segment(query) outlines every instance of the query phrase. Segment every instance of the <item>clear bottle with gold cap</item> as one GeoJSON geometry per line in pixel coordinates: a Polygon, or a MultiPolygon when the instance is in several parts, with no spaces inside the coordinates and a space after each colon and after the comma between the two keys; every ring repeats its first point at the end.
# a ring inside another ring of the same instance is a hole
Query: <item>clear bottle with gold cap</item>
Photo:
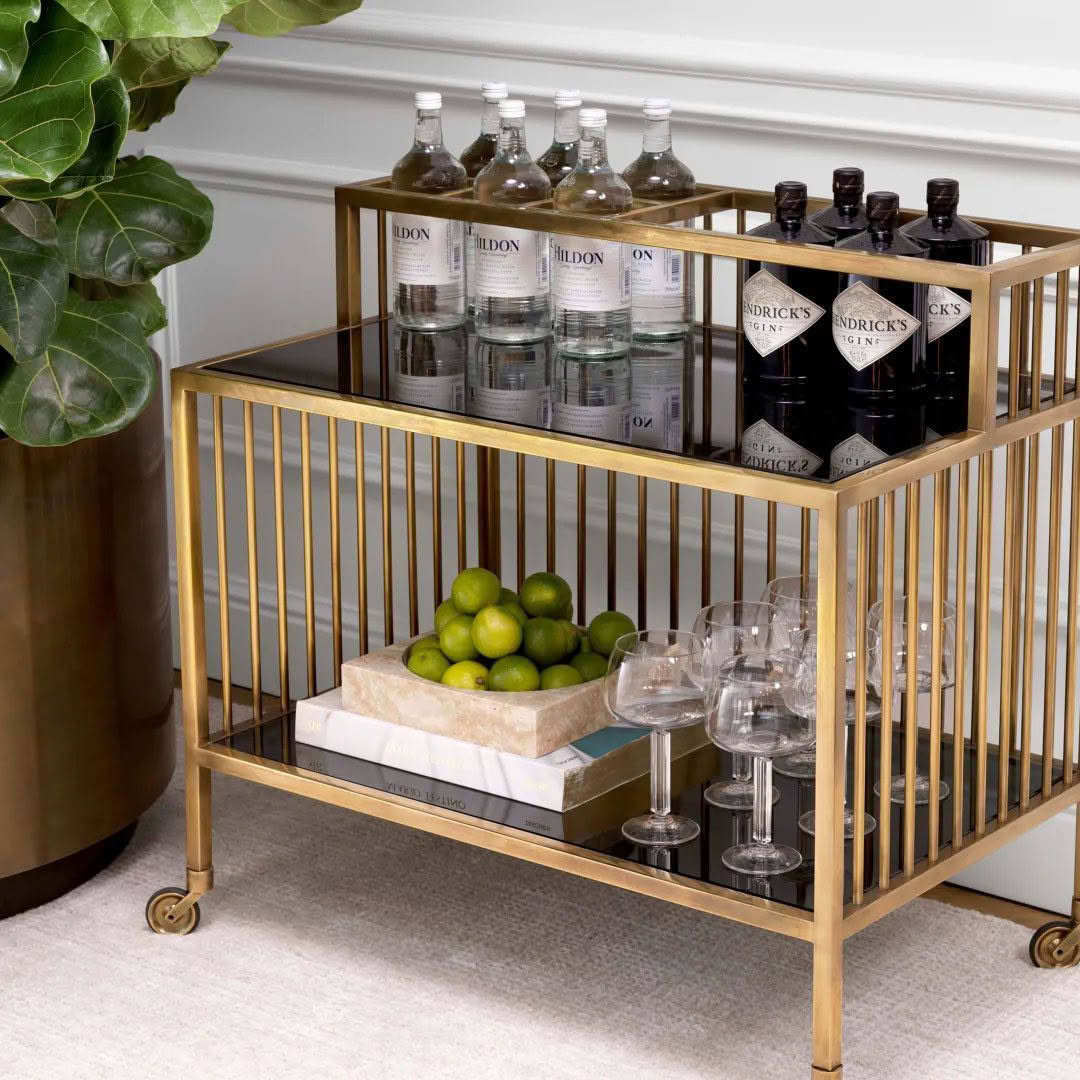
{"type": "Polygon", "coordinates": [[[543,170],[554,188],[570,173],[577,162],[580,132],[579,121],[579,109],[582,103],[581,92],[576,89],[557,89],[554,96],[555,117],[553,141],[547,150],[537,159],[537,163],[543,170]]]}

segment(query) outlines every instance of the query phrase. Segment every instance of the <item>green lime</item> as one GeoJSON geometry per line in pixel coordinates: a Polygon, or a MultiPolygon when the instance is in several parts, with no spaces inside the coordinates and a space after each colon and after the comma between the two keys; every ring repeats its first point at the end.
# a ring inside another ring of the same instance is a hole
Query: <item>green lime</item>
{"type": "Polygon", "coordinates": [[[584,680],[580,672],[574,667],[568,664],[555,664],[545,669],[540,675],[540,688],[544,690],[564,688],[575,685],[581,684],[584,680]]]}
{"type": "Polygon", "coordinates": [[[483,656],[493,659],[507,656],[517,650],[522,643],[523,633],[522,625],[508,609],[498,606],[489,606],[482,609],[473,617],[471,631],[472,641],[476,648],[483,656]]]}
{"type": "Polygon", "coordinates": [[[462,614],[454,604],[452,600],[448,599],[442,602],[436,609],[434,615],[434,626],[436,634],[439,634],[447,623],[457,615],[462,614]]]}
{"type": "Polygon", "coordinates": [[[578,654],[590,653],[594,651],[589,640],[587,630],[580,632],[578,647],[578,654]]]}
{"type": "Polygon", "coordinates": [[[458,611],[464,614],[474,615],[483,608],[498,603],[502,587],[496,575],[485,569],[478,567],[473,567],[460,572],[454,580],[451,587],[451,598],[458,611]]]}
{"type": "Polygon", "coordinates": [[[569,620],[573,620],[574,616],[574,606],[572,598],[568,600],[563,613],[563,617],[569,620]]]}
{"type": "Polygon", "coordinates": [[[554,619],[543,617],[534,617],[525,622],[521,651],[541,668],[557,663],[565,656],[566,650],[565,631],[554,619]]]}
{"type": "Polygon", "coordinates": [[[576,625],[569,619],[557,619],[558,624],[562,627],[567,643],[567,647],[565,656],[570,656],[577,652],[582,633],[576,625]]]}
{"type": "Polygon", "coordinates": [[[555,618],[563,617],[572,598],[570,587],[566,581],[557,575],[544,572],[531,574],[523,583],[520,592],[522,606],[530,616],[545,616],[555,618]]]}
{"type": "Polygon", "coordinates": [[[518,621],[523,626],[528,618],[527,613],[516,600],[508,601],[500,601],[498,606],[510,612],[518,621]]]}
{"type": "Polygon", "coordinates": [[[410,656],[415,655],[419,652],[428,649],[440,649],[438,633],[423,636],[419,638],[410,646],[409,651],[410,656]]]}
{"type": "Polygon", "coordinates": [[[578,671],[584,681],[591,681],[605,676],[608,668],[607,662],[599,653],[591,652],[580,652],[570,660],[570,665],[578,671]]]}
{"type": "Polygon", "coordinates": [[[432,681],[439,682],[451,664],[438,648],[427,648],[419,651],[411,650],[407,666],[408,670],[418,676],[432,681]]]}
{"type": "Polygon", "coordinates": [[[473,690],[486,690],[488,686],[488,669],[481,663],[471,660],[465,660],[454,664],[447,668],[441,679],[442,684],[460,689],[473,690]]]}
{"type": "Polygon", "coordinates": [[[637,628],[629,617],[617,611],[606,611],[595,616],[589,625],[588,636],[592,649],[596,652],[608,656],[619,637],[625,634],[634,632],[637,628]]]}
{"type": "Polygon", "coordinates": [[[540,674],[534,663],[526,657],[518,655],[500,657],[491,667],[489,675],[489,689],[497,691],[520,692],[537,690],[540,686],[540,674]]]}
{"type": "Polygon", "coordinates": [[[472,615],[457,615],[446,624],[440,634],[439,638],[441,650],[450,660],[455,662],[471,660],[477,656],[478,652],[473,642],[471,634],[473,619],[472,615]]]}
{"type": "Polygon", "coordinates": [[[511,603],[520,604],[520,598],[516,592],[505,587],[501,588],[497,604],[501,606],[507,605],[511,603]]]}

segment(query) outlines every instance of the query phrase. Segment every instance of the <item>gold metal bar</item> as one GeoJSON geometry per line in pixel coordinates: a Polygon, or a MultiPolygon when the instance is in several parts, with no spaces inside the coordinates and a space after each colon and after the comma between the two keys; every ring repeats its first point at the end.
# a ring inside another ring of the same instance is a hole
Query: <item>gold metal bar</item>
{"type": "Polygon", "coordinates": [[[329,417],[328,421],[329,495],[331,557],[333,680],[333,686],[339,685],[343,651],[342,638],[341,555],[338,420],[329,417]]]}
{"type": "MultiPolygon", "coordinates": [[[[928,862],[937,862],[940,839],[941,800],[937,797],[941,775],[941,748],[943,701],[942,693],[943,625],[947,567],[946,547],[949,521],[946,473],[939,473],[934,477],[933,568],[931,602],[932,622],[931,631],[930,756],[929,765],[930,799],[928,807],[928,862]]],[[[909,651],[909,669],[914,655],[909,651]]]]}
{"type": "MultiPolygon", "coordinates": [[[[712,327],[713,319],[713,258],[709,255],[703,255],[703,283],[702,306],[703,338],[702,411],[702,435],[704,446],[711,446],[712,439],[713,355],[712,327]]],[[[703,219],[704,230],[712,230],[712,214],[704,214],[703,219]]],[[[695,258],[690,254],[689,259],[695,258]]],[[[703,600],[703,605],[708,601],[703,600]]]]}
{"type": "MultiPolygon", "coordinates": [[[[1015,587],[1003,589],[1001,633],[999,759],[998,824],[1005,823],[1008,815],[1008,791],[1011,717],[1013,705],[1013,666],[1010,660],[1014,649],[1015,587]]],[[[1004,549],[1004,567],[1007,574],[1015,564],[1017,502],[1013,495],[1017,464],[1016,443],[1006,449],[1004,549]]]]}
{"type": "Polygon", "coordinates": [[[767,505],[767,538],[766,561],[766,576],[768,582],[775,579],[777,575],[776,567],[777,563],[777,504],[771,500],[767,505]]]}
{"type": "MultiPolygon", "coordinates": [[[[864,821],[866,808],[867,668],[866,634],[855,631],[855,698],[853,803],[854,829],[852,852],[852,903],[862,904],[865,878],[865,834],[864,821]]],[[[856,627],[865,627],[868,606],[869,548],[869,503],[859,505],[857,514],[856,569],[856,604],[855,611],[856,627]]]]}
{"type": "Polygon", "coordinates": [[[1068,340],[1068,325],[1067,320],[1069,293],[1069,270],[1063,270],[1057,274],[1055,292],[1054,380],[1054,401],[1056,405],[1063,400],[1064,394],[1066,363],[1066,355],[1068,340]]]}
{"type": "MultiPolygon", "coordinates": [[[[917,666],[912,660],[917,654],[919,574],[920,484],[916,482],[907,486],[905,511],[906,521],[905,549],[906,637],[905,735],[904,798],[904,875],[909,876],[914,872],[915,856],[915,783],[917,768],[918,724],[917,687],[917,666]]],[[[931,801],[937,796],[933,789],[930,794],[931,801]]]]}
{"type": "MultiPolygon", "coordinates": [[[[1026,277],[1019,285],[1021,296],[1020,332],[1019,345],[1020,375],[1020,388],[1021,392],[1018,404],[1023,405],[1023,387],[1025,376],[1029,375],[1031,368],[1030,338],[1031,324],[1031,277],[1026,277]]],[[[1022,255],[1027,255],[1031,253],[1031,245],[1022,245],[1022,255]]]]}
{"type": "Polygon", "coordinates": [[[466,471],[465,444],[459,440],[456,444],[456,495],[457,541],[458,567],[459,572],[467,568],[468,562],[467,541],[466,506],[466,471]]]}
{"type": "Polygon", "coordinates": [[[215,475],[215,508],[217,539],[218,604],[219,612],[222,700],[224,731],[228,733],[232,731],[233,711],[229,593],[229,579],[227,549],[227,519],[224,462],[223,403],[221,396],[213,396],[214,469],[215,475]]]}
{"type": "Polygon", "coordinates": [[[980,455],[978,472],[976,576],[974,626],[972,713],[976,751],[974,807],[974,829],[977,837],[986,831],[988,764],[989,681],[990,674],[989,643],[991,551],[991,532],[993,452],[988,451],[980,455]]]}
{"type": "Polygon", "coordinates": [[[337,318],[339,326],[354,326],[362,317],[361,268],[361,228],[359,207],[348,204],[339,188],[335,193],[336,285],[337,318]]]}
{"type": "Polygon", "coordinates": [[[1015,416],[1019,407],[1019,390],[1024,293],[1021,285],[1014,285],[1010,290],[1010,323],[1007,414],[1010,419],[1015,416]]]}
{"type": "Polygon", "coordinates": [[[894,666],[887,658],[894,656],[895,542],[895,492],[891,491],[884,495],[882,598],[883,605],[881,639],[882,664],[881,669],[881,732],[878,806],[879,888],[887,887],[891,874],[892,805],[891,800],[894,692],[894,666]]]}
{"type": "Polygon", "coordinates": [[[1030,439],[1025,539],[1024,628],[1023,659],[1023,686],[1021,704],[1021,757],[1019,781],[1021,810],[1025,809],[1030,799],[1031,773],[1031,736],[1034,681],[1033,663],[1034,659],[1034,620],[1036,601],[1035,592],[1037,508],[1038,490],[1039,436],[1034,436],[1030,439]]]}
{"type": "MultiPolygon", "coordinates": [[[[743,384],[745,345],[743,314],[744,268],[742,259],[736,259],[735,268],[736,301],[735,306],[736,392],[736,437],[741,441],[744,425],[744,401],[743,384]]],[[[733,528],[734,533],[733,578],[733,599],[740,602],[743,598],[744,573],[745,504],[743,495],[735,494],[733,528]]],[[[746,211],[740,208],[736,212],[736,231],[739,236],[746,233],[746,211]]]]}
{"type": "Polygon", "coordinates": [[[310,413],[305,411],[300,413],[301,435],[302,514],[305,593],[305,629],[307,672],[307,694],[312,697],[316,692],[316,657],[313,529],[311,469],[310,413]]]}
{"type": "Polygon", "coordinates": [[[406,465],[406,512],[409,618],[409,628],[410,636],[419,635],[418,590],[416,518],[415,447],[415,435],[409,431],[405,437],[406,465]]]}
{"type": "MultiPolygon", "coordinates": [[[[1049,548],[1047,565],[1045,647],[1043,705],[1043,749],[1041,792],[1046,795],[1051,789],[1055,739],[1060,569],[1061,522],[1061,493],[1063,473],[1064,429],[1061,425],[1054,427],[1052,434],[1051,455],[1049,548]]],[[[1055,382],[1058,367],[1055,362],[1055,382]]]]}
{"type": "Polygon", "coordinates": [[[556,566],[556,507],[555,502],[556,490],[555,485],[556,477],[554,460],[548,459],[546,465],[546,564],[548,573],[554,573],[556,566]]]}
{"type": "Polygon", "coordinates": [[[586,602],[587,559],[586,552],[587,533],[586,520],[586,470],[584,466],[579,465],[577,471],[577,595],[578,599],[577,618],[579,625],[585,625],[587,607],[586,602]]]}
{"type": "Polygon", "coordinates": [[[648,563],[647,552],[647,479],[639,476],[638,481],[637,500],[638,520],[637,524],[638,538],[638,560],[637,589],[638,629],[645,629],[647,625],[647,567],[648,563]]]}
{"type": "Polygon", "coordinates": [[[488,477],[488,449],[478,445],[474,447],[476,506],[476,528],[479,566],[491,569],[488,547],[489,533],[489,507],[487,501],[488,477]]]}
{"type": "Polygon", "coordinates": [[[256,719],[262,719],[261,650],[256,497],[253,416],[253,404],[245,401],[243,412],[243,427],[245,466],[246,519],[247,531],[251,669],[253,712],[256,719]]]}
{"type": "Polygon", "coordinates": [[[953,708],[954,718],[953,735],[952,806],[953,810],[952,843],[954,850],[963,845],[964,823],[963,817],[965,773],[965,702],[967,618],[968,519],[969,515],[970,477],[969,462],[965,461],[958,466],[957,523],[957,539],[955,573],[956,640],[955,645],[955,683],[953,693],[953,708]]]}
{"type": "Polygon", "coordinates": [[[288,626],[287,575],[284,500],[284,478],[282,436],[282,420],[280,408],[274,407],[272,411],[275,535],[277,591],[278,651],[280,704],[283,712],[288,710],[290,698],[289,677],[288,626]]]}
{"type": "Polygon", "coordinates": [[[607,471],[607,601],[609,610],[615,610],[617,606],[617,525],[616,521],[617,473],[613,471],[607,471]]]}
{"type": "Polygon", "coordinates": [[[1030,366],[1030,410],[1037,413],[1041,407],[1042,389],[1042,348],[1044,309],[1044,296],[1045,278],[1041,276],[1035,279],[1032,319],[1030,366]]]}
{"type": "Polygon", "coordinates": [[[701,549],[702,553],[701,572],[701,593],[700,598],[702,607],[708,606],[711,599],[712,539],[712,491],[704,488],[701,491],[701,549]]]}
{"type": "MultiPolygon", "coordinates": [[[[869,563],[870,568],[869,581],[868,602],[871,606],[878,600],[878,584],[879,580],[878,571],[880,542],[879,531],[880,527],[879,498],[870,501],[869,563]]],[[[808,536],[808,524],[809,512],[804,510],[803,516],[805,523],[803,536],[808,536]]],[[[801,573],[806,577],[807,569],[801,569],[801,573]]],[[[804,556],[804,561],[808,561],[808,556],[804,556]]]]}
{"type": "Polygon", "coordinates": [[[743,599],[744,568],[744,555],[745,513],[744,500],[742,496],[736,495],[734,499],[734,515],[733,520],[734,542],[733,571],[733,600],[738,601],[743,599]]]}
{"type": "Polygon", "coordinates": [[[516,533],[516,587],[519,591],[526,576],[526,530],[525,497],[526,478],[525,469],[525,454],[517,453],[516,458],[516,483],[515,487],[516,507],[515,519],[516,533]]]}
{"type": "Polygon", "coordinates": [[[679,485],[672,483],[669,487],[669,601],[670,627],[679,627],[679,613],[680,573],[679,558],[680,536],[680,494],[679,485]]]}
{"type": "Polygon", "coordinates": [[[810,576],[811,519],[809,510],[803,508],[800,514],[800,574],[803,578],[808,580],[810,576]]]}
{"type": "Polygon", "coordinates": [[[366,525],[366,499],[365,442],[364,427],[362,423],[355,422],[355,469],[357,538],[357,578],[359,634],[359,651],[361,655],[367,654],[369,645],[368,616],[367,546],[366,525]]]}
{"type": "Polygon", "coordinates": [[[486,556],[482,563],[500,578],[502,574],[501,555],[502,546],[501,537],[501,475],[500,452],[495,449],[487,449],[486,454],[486,483],[482,488],[478,482],[478,490],[482,496],[486,491],[485,533],[486,556]]]}
{"type": "MultiPolygon", "coordinates": [[[[383,602],[384,646],[392,644],[394,640],[393,617],[392,534],[391,503],[391,452],[388,428],[380,428],[381,494],[383,588],[383,602]]],[[[463,515],[464,505],[462,501],[459,505],[459,515],[463,515]]]]}
{"type": "Polygon", "coordinates": [[[380,355],[380,395],[384,401],[389,398],[389,364],[390,360],[387,327],[388,322],[387,318],[390,307],[388,300],[386,225],[386,212],[380,209],[377,213],[377,286],[379,321],[380,355]]]}
{"type": "Polygon", "coordinates": [[[431,441],[432,509],[433,556],[432,560],[433,580],[433,604],[436,608],[443,602],[443,560],[442,549],[441,440],[433,435],[431,441]]]}
{"type": "MultiPolygon", "coordinates": [[[[1067,620],[1065,660],[1064,732],[1063,768],[1065,784],[1071,783],[1074,771],[1077,693],[1077,634],[1080,615],[1078,604],[1080,589],[1080,497],[1077,493],[1080,486],[1080,421],[1074,420],[1071,426],[1072,452],[1070,479],[1070,509],[1067,620]]],[[[1078,334],[1078,355],[1080,355],[1080,334],[1078,334]]]]}
{"type": "MultiPolygon", "coordinates": [[[[1010,493],[1014,501],[1017,526],[1009,580],[1015,582],[1017,591],[1016,610],[1020,612],[1019,591],[1022,587],[1023,575],[1024,534],[1023,530],[1026,464],[1026,442],[1020,440],[1013,449],[1017,463],[1013,487],[1010,493]]],[[[1015,636],[1015,646],[1010,652],[1011,666],[1010,684],[1011,690],[1008,700],[1010,715],[1010,743],[1015,751],[1019,749],[1020,721],[1018,694],[1021,684],[1020,677],[1022,644],[1019,633],[1015,636]]]]}

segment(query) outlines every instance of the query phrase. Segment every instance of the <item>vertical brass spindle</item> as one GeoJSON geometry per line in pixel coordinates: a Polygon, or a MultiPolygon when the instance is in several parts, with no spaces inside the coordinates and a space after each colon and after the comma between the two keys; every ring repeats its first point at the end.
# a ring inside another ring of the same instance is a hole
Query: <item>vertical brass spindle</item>
{"type": "Polygon", "coordinates": [[[711,546],[712,530],[712,489],[701,488],[701,548],[702,552],[701,575],[701,607],[707,606],[711,599],[711,580],[712,558],[711,546]]]}
{"type": "Polygon", "coordinates": [[[953,743],[952,803],[953,807],[952,844],[954,850],[963,845],[964,822],[963,818],[965,771],[965,712],[967,597],[968,531],[970,472],[969,461],[965,460],[958,467],[957,524],[957,543],[955,568],[956,596],[955,684],[953,691],[953,710],[954,714],[953,743]]]}
{"type": "Polygon", "coordinates": [[[637,524],[638,536],[638,559],[637,588],[638,628],[645,629],[647,625],[647,483],[646,477],[639,477],[637,498],[638,520],[637,524]]]}
{"type": "Polygon", "coordinates": [[[1019,394],[1021,355],[1022,312],[1024,296],[1022,286],[1017,285],[1010,288],[1010,324],[1007,413],[1009,418],[1015,417],[1019,407],[1019,394]]]}
{"type": "Polygon", "coordinates": [[[680,546],[680,492],[678,484],[672,482],[669,486],[669,608],[670,618],[669,627],[679,627],[679,604],[680,582],[679,550],[680,546]]]}
{"type": "MultiPolygon", "coordinates": [[[[1073,778],[1075,732],[1076,728],[1077,634],[1080,612],[1078,608],[1078,593],[1080,589],[1080,496],[1077,491],[1080,486],[1080,420],[1073,420],[1071,427],[1072,451],[1070,482],[1069,561],[1065,665],[1064,732],[1063,764],[1065,784],[1071,783],[1073,778]]],[[[1080,333],[1078,333],[1078,357],[1080,357],[1080,333]]]]}
{"type": "Polygon", "coordinates": [[[1057,672],[1061,522],[1061,493],[1063,470],[1064,426],[1059,424],[1052,429],[1051,459],[1049,544],[1048,555],[1043,705],[1043,753],[1041,791],[1044,797],[1049,795],[1052,784],[1052,772],[1055,738],[1057,672]]]}
{"type": "Polygon", "coordinates": [[[341,585],[339,456],[338,423],[336,418],[328,418],[328,437],[329,493],[332,590],[333,686],[339,685],[343,651],[342,640],[342,608],[341,585]]]}
{"type": "MultiPolygon", "coordinates": [[[[743,329],[743,260],[736,260],[736,309],[735,313],[736,379],[736,438],[741,442],[743,427],[743,381],[745,340],[743,329]]],[[[733,527],[734,531],[733,582],[733,599],[740,602],[743,598],[744,582],[744,555],[745,511],[744,496],[736,495],[734,499],[733,527]]],[[[739,208],[736,212],[736,233],[742,236],[746,231],[746,211],[739,208]]]]}
{"type": "Polygon", "coordinates": [[[365,462],[365,440],[363,423],[356,422],[355,427],[355,459],[356,469],[355,476],[356,498],[357,540],[357,585],[359,617],[359,651],[362,656],[367,653],[369,644],[368,621],[367,545],[366,526],[366,485],[365,462]]]}
{"type": "Polygon", "coordinates": [[[307,694],[312,697],[316,692],[316,663],[313,528],[311,474],[310,413],[304,411],[300,413],[301,429],[302,518],[305,591],[305,632],[307,671],[307,694]]]}
{"type": "Polygon", "coordinates": [[[977,837],[985,832],[987,807],[989,690],[990,666],[989,659],[989,633],[990,605],[992,482],[993,478],[993,451],[987,451],[980,455],[978,474],[976,570],[974,625],[972,707],[973,733],[976,748],[974,808],[974,829],[977,837]]]}
{"type": "Polygon", "coordinates": [[[289,679],[288,627],[287,580],[284,499],[284,477],[282,443],[282,420],[280,407],[274,406],[272,410],[274,492],[275,534],[277,590],[278,648],[280,703],[283,712],[288,711],[290,698],[289,679]]]}
{"type": "MultiPolygon", "coordinates": [[[[800,575],[804,580],[809,580],[810,574],[810,539],[811,535],[810,528],[811,521],[809,509],[803,508],[800,515],[800,575]]],[[[875,536],[876,532],[872,530],[871,537],[875,536]]]]}
{"type": "MultiPolygon", "coordinates": [[[[702,430],[704,446],[711,446],[712,418],[712,360],[713,354],[712,331],[713,315],[712,311],[713,267],[713,256],[703,254],[703,297],[702,312],[703,334],[702,412],[703,418],[702,430]]],[[[706,214],[703,218],[703,226],[705,230],[712,230],[712,214],[706,214]]],[[[697,256],[688,254],[687,259],[693,259],[697,256]]]]}
{"type": "MultiPolygon", "coordinates": [[[[1014,698],[1013,691],[1013,667],[1010,658],[1014,650],[1015,587],[1005,587],[1002,597],[1000,702],[999,757],[998,826],[1006,821],[1008,813],[1008,790],[1011,716],[1014,698]]],[[[1016,524],[1017,504],[1012,492],[1017,466],[1016,444],[1010,444],[1006,450],[1004,553],[1003,565],[1006,575],[1014,565],[1016,544],[1016,524]]]]}
{"type": "MultiPolygon", "coordinates": [[[[1021,440],[1012,446],[1015,458],[1014,482],[1011,490],[1007,489],[1015,505],[1015,515],[1016,527],[1009,580],[1015,583],[1017,619],[1019,616],[1019,593],[1023,579],[1024,532],[1023,525],[1025,507],[1026,441],[1021,440]]],[[[1018,707],[1018,694],[1021,683],[1020,678],[1022,643],[1018,632],[1011,650],[1010,694],[1008,698],[1010,743],[1014,751],[1019,750],[1020,722],[1018,707]]]]}
{"type": "Polygon", "coordinates": [[[744,544],[745,508],[743,496],[735,496],[733,524],[734,539],[733,576],[733,599],[738,602],[743,598],[744,564],[744,544]]]}
{"type": "MultiPolygon", "coordinates": [[[[878,586],[879,578],[878,573],[880,541],[879,536],[879,499],[875,498],[870,502],[869,563],[870,567],[868,601],[871,606],[878,600],[878,586]]],[[[809,511],[804,510],[803,515],[808,527],[809,511]]],[[[806,576],[807,570],[801,570],[806,576]]]]}
{"type": "Polygon", "coordinates": [[[465,446],[463,442],[457,441],[455,445],[456,449],[456,508],[458,571],[465,570],[468,564],[466,512],[466,469],[465,446]]]}
{"type": "MultiPolygon", "coordinates": [[[[381,486],[382,559],[383,567],[384,646],[394,642],[393,616],[392,533],[391,506],[391,461],[390,432],[388,428],[380,427],[381,486]]],[[[464,506],[459,502],[459,509],[464,506]]]]}
{"type": "Polygon", "coordinates": [[[587,569],[586,546],[587,535],[586,518],[586,466],[579,465],[577,471],[577,593],[578,601],[577,622],[584,625],[587,607],[585,601],[587,569]]]}
{"type": "Polygon", "coordinates": [[[441,479],[441,440],[435,436],[431,436],[432,507],[433,559],[433,605],[437,607],[443,602],[442,514],[441,479]]]}
{"type": "Polygon", "coordinates": [[[223,718],[224,730],[228,735],[232,730],[233,706],[231,662],[231,644],[229,598],[229,579],[227,549],[227,523],[223,436],[223,400],[216,394],[213,398],[213,422],[215,489],[215,504],[217,543],[218,594],[223,718]]]}
{"type": "Polygon", "coordinates": [[[767,504],[767,538],[766,561],[766,581],[771,581],[777,577],[777,504],[770,500],[767,504]]]}
{"type": "Polygon", "coordinates": [[[549,459],[546,464],[546,568],[549,573],[555,573],[556,555],[556,537],[555,528],[556,524],[555,487],[556,474],[554,460],[549,459]]]}
{"type": "Polygon", "coordinates": [[[865,878],[866,751],[867,731],[866,705],[867,685],[867,663],[866,634],[858,629],[865,627],[868,604],[869,548],[869,505],[865,502],[858,505],[857,514],[855,640],[855,706],[853,799],[854,831],[852,853],[852,903],[862,904],[865,878]]]}
{"type": "Polygon", "coordinates": [[[1034,296],[1032,314],[1031,349],[1031,379],[1030,406],[1032,413],[1041,409],[1042,387],[1042,350],[1045,278],[1041,276],[1034,280],[1034,296]]]}
{"type": "MultiPolygon", "coordinates": [[[[928,859],[932,863],[937,861],[940,838],[941,812],[941,801],[937,796],[940,784],[941,768],[942,706],[943,616],[947,583],[946,544],[949,520],[945,472],[941,471],[934,476],[933,567],[931,602],[931,706],[929,772],[930,794],[928,809],[928,859]]],[[[911,651],[908,662],[910,667],[915,654],[911,651]]]]}
{"type": "Polygon", "coordinates": [[[248,556],[248,576],[252,695],[254,719],[259,722],[262,718],[261,661],[261,648],[256,499],[253,416],[253,403],[245,400],[243,408],[243,427],[245,466],[245,485],[248,556]]]}
{"type": "Polygon", "coordinates": [[[617,473],[609,470],[607,476],[607,604],[609,610],[615,610],[617,606],[617,525],[616,520],[617,498],[617,473]]]}
{"type": "Polygon", "coordinates": [[[516,456],[516,505],[515,509],[516,539],[516,577],[517,587],[519,591],[526,576],[525,570],[526,564],[526,529],[525,496],[526,477],[525,470],[525,455],[519,452],[516,456]]]}
{"type": "Polygon", "coordinates": [[[419,632],[417,555],[416,516],[415,449],[415,436],[413,432],[406,432],[405,438],[406,503],[407,553],[408,575],[409,616],[409,628],[410,636],[416,636],[419,632]]]}
{"type": "Polygon", "coordinates": [[[1034,681],[1034,619],[1036,602],[1035,589],[1039,446],[1039,434],[1029,438],[1029,456],[1025,540],[1023,676],[1021,704],[1021,755],[1019,780],[1021,809],[1026,808],[1030,798],[1031,776],[1031,736],[1034,681]]]}
{"type": "MultiPolygon", "coordinates": [[[[878,876],[879,888],[887,888],[891,875],[891,842],[892,806],[891,802],[894,690],[894,668],[892,662],[884,661],[881,666],[881,729],[878,812],[879,871],[878,876]]],[[[895,528],[895,491],[888,491],[884,497],[882,596],[881,651],[883,661],[894,656],[895,528]]]]}
{"type": "MultiPolygon", "coordinates": [[[[1028,381],[1029,403],[1033,397],[1031,375],[1033,368],[1030,348],[1031,340],[1031,305],[1032,285],[1030,281],[1020,284],[1021,302],[1020,335],[1019,343],[1020,355],[1020,384],[1021,390],[1026,377],[1028,381]]],[[[1027,254],[1031,252],[1031,245],[1022,245],[1021,254],[1027,254]]],[[[1018,406],[1022,407],[1023,400],[1022,395],[1018,401],[1018,406]]]]}
{"type": "Polygon", "coordinates": [[[388,314],[389,310],[388,295],[386,235],[386,211],[377,210],[377,281],[380,351],[380,395],[385,401],[389,396],[389,369],[388,314]]]}
{"type": "Polygon", "coordinates": [[[1056,280],[1055,295],[1054,377],[1054,404],[1060,403],[1064,395],[1064,391],[1068,334],[1067,316],[1069,285],[1069,270],[1058,272],[1056,280]]]}
{"type": "MultiPolygon", "coordinates": [[[[917,655],[919,572],[920,516],[919,506],[920,484],[916,481],[907,485],[906,500],[905,570],[907,601],[905,616],[906,622],[906,664],[905,708],[904,825],[904,873],[907,878],[913,874],[915,862],[915,781],[917,769],[918,731],[917,665],[910,660],[917,655]]],[[[930,790],[931,802],[936,798],[936,791],[930,790]]]]}

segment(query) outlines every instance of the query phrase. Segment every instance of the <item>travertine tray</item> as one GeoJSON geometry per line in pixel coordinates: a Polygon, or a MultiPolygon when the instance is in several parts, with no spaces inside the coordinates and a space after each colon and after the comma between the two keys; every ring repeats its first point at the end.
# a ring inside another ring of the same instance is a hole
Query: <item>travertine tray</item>
{"type": "Polygon", "coordinates": [[[342,664],[342,700],[347,709],[420,730],[471,742],[527,757],[540,757],[612,723],[603,702],[602,679],[563,689],[518,693],[460,690],[417,677],[407,669],[403,660],[412,641],[408,640],[342,664]]]}

